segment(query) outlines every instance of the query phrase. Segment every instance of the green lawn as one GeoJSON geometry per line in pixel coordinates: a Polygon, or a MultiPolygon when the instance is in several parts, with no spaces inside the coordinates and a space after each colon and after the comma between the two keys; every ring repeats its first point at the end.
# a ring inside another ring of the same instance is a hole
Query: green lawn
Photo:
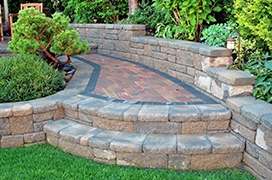
{"type": "Polygon", "coordinates": [[[29,179],[33,180],[40,179],[66,179],[64,180],[73,179],[77,180],[84,179],[92,179],[96,180],[100,179],[115,180],[123,179],[128,180],[170,180],[175,180],[179,179],[184,180],[243,180],[255,179],[250,173],[236,169],[225,169],[221,170],[200,172],[201,171],[188,171],[184,172],[171,170],[155,169],[148,169],[129,167],[114,166],[101,164],[63,152],[60,150],[47,144],[42,144],[24,148],[0,149],[0,180],[19,180],[29,179]]]}

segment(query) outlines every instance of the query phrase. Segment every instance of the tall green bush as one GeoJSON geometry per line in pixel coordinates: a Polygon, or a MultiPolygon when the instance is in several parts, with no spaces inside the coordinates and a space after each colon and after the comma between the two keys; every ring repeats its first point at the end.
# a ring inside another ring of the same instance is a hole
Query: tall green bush
{"type": "Polygon", "coordinates": [[[241,27],[240,31],[242,36],[247,39],[254,39],[258,42],[258,46],[263,47],[268,46],[272,51],[272,8],[271,1],[263,0],[235,0],[235,2],[234,6],[237,18],[237,22],[241,27]]]}
{"type": "Polygon", "coordinates": [[[218,6],[216,6],[216,0],[175,0],[171,1],[167,0],[154,0],[154,5],[155,7],[166,11],[165,19],[171,19],[172,22],[169,24],[162,23],[158,24],[157,33],[156,35],[160,37],[189,40],[199,41],[200,37],[200,33],[204,22],[208,23],[217,21],[212,15],[212,11],[219,11],[222,9],[218,6]]]}
{"type": "Polygon", "coordinates": [[[50,95],[55,93],[59,90],[64,87],[64,76],[56,69],[52,69],[52,67],[35,55],[23,55],[19,54],[14,56],[5,56],[0,58],[0,103],[11,102],[24,101],[39,98],[50,95]]]}

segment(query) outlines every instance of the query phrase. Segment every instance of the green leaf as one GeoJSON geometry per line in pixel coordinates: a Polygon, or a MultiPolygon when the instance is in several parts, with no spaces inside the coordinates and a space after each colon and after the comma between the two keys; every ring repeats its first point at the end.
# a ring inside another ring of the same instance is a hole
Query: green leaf
{"type": "Polygon", "coordinates": [[[218,12],[220,12],[222,9],[218,6],[217,6],[213,8],[213,11],[218,12]]]}
{"type": "Polygon", "coordinates": [[[272,71],[272,61],[266,61],[265,63],[265,67],[270,70],[272,71]]]}

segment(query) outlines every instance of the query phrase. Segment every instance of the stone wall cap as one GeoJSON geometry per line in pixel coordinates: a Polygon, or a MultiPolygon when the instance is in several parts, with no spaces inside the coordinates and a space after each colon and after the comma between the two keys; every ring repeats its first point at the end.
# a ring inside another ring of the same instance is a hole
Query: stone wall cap
{"type": "Polygon", "coordinates": [[[251,85],[255,83],[255,76],[239,70],[234,70],[228,69],[225,67],[209,67],[206,69],[206,73],[211,76],[217,79],[226,84],[232,85],[235,86],[247,85],[251,85]]]}
{"type": "Polygon", "coordinates": [[[232,52],[229,50],[223,47],[215,47],[205,46],[207,47],[202,47],[199,49],[199,53],[206,56],[217,57],[222,57],[231,56],[232,52]]]}
{"type": "Polygon", "coordinates": [[[272,131],[272,113],[268,114],[266,114],[262,116],[260,121],[264,127],[265,127],[269,130],[272,131]]]}

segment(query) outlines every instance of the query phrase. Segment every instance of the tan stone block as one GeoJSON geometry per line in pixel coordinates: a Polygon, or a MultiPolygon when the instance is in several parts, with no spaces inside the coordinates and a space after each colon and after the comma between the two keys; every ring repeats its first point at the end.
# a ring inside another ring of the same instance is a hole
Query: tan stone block
{"type": "Polygon", "coordinates": [[[10,123],[10,128],[11,134],[21,134],[33,132],[33,126],[32,115],[28,116],[16,117],[10,117],[9,121],[10,123]]]}
{"type": "Polygon", "coordinates": [[[176,77],[178,79],[186,83],[190,84],[194,84],[195,82],[195,81],[194,77],[186,74],[177,72],[176,77]]]}
{"type": "Polygon", "coordinates": [[[24,143],[33,143],[43,141],[45,140],[45,133],[43,132],[38,132],[34,133],[26,134],[22,135],[24,136],[24,143]]]}
{"type": "Polygon", "coordinates": [[[162,72],[167,72],[169,66],[168,61],[163,60],[159,60],[157,59],[155,60],[154,61],[154,68],[162,72]]]}
{"type": "Polygon", "coordinates": [[[169,155],[168,164],[168,168],[178,170],[188,170],[190,167],[191,160],[191,156],[189,155],[180,155],[172,154],[174,155],[169,155]]]}
{"type": "Polygon", "coordinates": [[[93,160],[99,163],[105,164],[114,165],[116,164],[116,160],[108,160],[104,159],[94,158],[93,160]]]}
{"type": "Polygon", "coordinates": [[[272,154],[272,132],[266,129],[261,126],[261,127],[257,129],[256,141],[255,141],[258,146],[262,148],[268,152],[272,154]]]}
{"type": "Polygon", "coordinates": [[[168,56],[167,60],[171,62],[176,62],[176,56],[174,55],[168,55],[168,56]]]}
{"type": "Polygon", "coordinates": [[[7,118],[0,118],[0,135],[9,135],[10,134],[9,119],[7,118]]]}
{"type": "Polygon", "coordinates": [[[116,160],[116,152],[109,150],[105,150],[94,148],[94,157],[99,159],[110,160],[116,160]]]}
{"type": "Polygon", "coordinates": [[[23,139],[23,135],[13,135],[9,136],[2,136],[1,142],[0,145],[1,143],[1,148],[5,148],[18,147],[23,146],[24,142],[23,139]]]}
{"type": "Polygon", "coordinates": [[[222,89],[227,92],[228,97],[229,97],[246,96],[251,95],[251,94],[253,90],[253,85],[247,85],[235,86],[229,85],[222,83],[222,89]]]}
{"type": "Polygon", "coordinates": [[[187,71],[186,69],[187,74],[191,76],[195,76],[195,68],[189,67],[187,67],[187,71]]]}
{"type": "Polygon", "coordinates": [[[207,129],[210,131],[223,130],[228,130],[230,126],[230,120],[226,120],[222,121],[210,121],[209,120],[208,125],[207,129]]]}
{"type": "Polygon", "coordinates": [[[79,119],[92,124],[93,123],[93,119],[92,119],[91,115],[81,112],[79,112],[79,119]]]}
{"type": "Polygon", "coordinates": [[[230,168],[238,166],[241,163],[242,159],[242,153],[234,153],[230,154],[212,154],[196,155],[192,155],[191,160],[191,168],[197,170],[209,170],[225,168],[230,168]]]}
{"type": "Polygon", "coordinates": [[[75,119],[78,119],[78,111],[68,109],[64,109],[64,115],[67,117],[75,119]]]}
{"type": "Polygon", "coordinates": [[[134,153],[117,153],[117,163],[118,165],[131,166],[137,166],[149,168],[167,168],[167,166],[168,160],[167,155],[155,154],[134,153]]]}
{"type": "Polygon", "coordinates": [[[202,55],[200,54],[193,53],[194,64],[194,68],[200,70],[202,70],[202,55]]]}
{"type": "Polygon", "coordinates": [[[207,122],[197,121],[199,122],[183,122],[182,125],[182,134],[203,134],[207,132],[207,122]]]}
{"type": "Polygon", "coordinates": [[[233,120],[231,122],[231,129],[235,132],[239,134],[243,137],[252,142],[254,142],[255,141],[256,133],[255,131],[251,130],[248,128],[233,120]]]}
{"type": "Polygon", "coordinates": [[[13,112],[12,111],[13,103],[0,103],[0,118],[8,117],[12,116],[13,112]]]}
{"type": "Polygon", "coordinates": [[[204,71],[209,67],[213,67],[226,66],[230,64],[231,60],[231,58],[229,57],[209,57],[203,56],[202,59],[202,70],[204,71]]]}
{"type": "Polygon", "coordinates": [[[37,114],[33,114],[33,122],[40,122],[49,120],[53,119],[54,111],[48,111],[46,112],[45,112],[37,114]]]}
{"type": "Polygon", "coordinates": [[[244,153],[244,157],[243,162],[248,166],[251,168],[261,176],[262,176],[263,179],[272,179],[272,171],[266,167],[266,166],[261,163],[256,159],[251,156],[247,153],[244,153]]]}
{"type": "Polygon", "coordinates": [[[117,131],[126,132],[133,132],[134,126],[134,122],[124,121],[120,120],[116,120],[101,118],[93,117],[93,126],[96,127],[104,129],[117,131]]]}
{"type": "Polygon", "coordinates": [[[208,76],[206,76],[208,75],[200,71],[198,71],[196,69],[195,74],[195,85],[199,88],[209,93],[210,91],[211,93],[211,88],[212,78],[208,76]]]}
{"type": "Polygon", "coordinates": [[[22,102],[17,102],[19,103],[14,103],[13,108],[13,116],[24,116],[29,115],[33,113],[33,108],[31,104],[30,103],[22,102]]]}
{"type": "Polygon", "coordinates": [[[46,134],[46,138],[47,142],[53,146],[58,146],[58,142],[59,138],[56,137],[49,134],[46,134]]]}
{"type": "Polygon", "coordinates": [[[87,146],[83,146],[79,144],[68,142],[70,141],[63,140],[61,137],[59,140],[59,145],[58,143],[59,148],[66,152],[72,153],[72,154],[89,159],[93,159],[94,157],[94,152],[93,148],[87,146]]]}
{"type": "Polygon", "coordinates": [[[143,54],[147,56],[151,56],[152,54],[152,46],[148,44],[146,44],[145,46],[144,44],[144,49],[143,54]]]}
{"type": "Polygon", "coordinates": [[[55,120],[62,119],[64,116],[64,109],[62,108],[60,108],[54,111],[53,119],[55,120]]]}

